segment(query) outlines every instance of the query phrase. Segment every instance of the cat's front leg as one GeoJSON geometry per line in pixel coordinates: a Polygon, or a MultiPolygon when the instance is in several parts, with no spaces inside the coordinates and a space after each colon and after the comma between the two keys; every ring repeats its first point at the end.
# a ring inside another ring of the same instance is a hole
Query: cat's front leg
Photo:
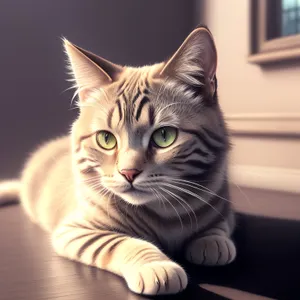
{"type": "Polygon", "coordinates": [[[71,223],[60,226],[53,234],[52,239],[55,250],[59,255],[112,272],[123,277],[126,281],[129,288],[135,293],[151,295],[164,294],[171,294],[178,293],[187,287],[187,276],[183,268],[171,260],[154,245],[146,241],[115,232],[102,229],[96,229],[87,225],[81,225],[77,221],[75,225],[71,223]]]}
{"type": "Polygon", "coordinates": [[[230,263],[235,259],[236,255],[236,248],[232,240],[230,239],[229,234],[228,226],[226,222],[222,222],[215,227],[211,229],[196,237],[188,243],[185,249],[185,256],[188,261],[194,264],[210,266],[217,266],[226,265],[230,263]]]}

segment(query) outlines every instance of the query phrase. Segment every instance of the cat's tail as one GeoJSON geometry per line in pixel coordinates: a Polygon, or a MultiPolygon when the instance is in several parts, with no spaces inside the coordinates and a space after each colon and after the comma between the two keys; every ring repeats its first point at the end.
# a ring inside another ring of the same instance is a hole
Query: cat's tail
{"type": "Polygon", "coordinates": [[[3,206],[11,204],[19,203],[19,199],[21,186],[21,182],[20,181],[16,179],[17,180],[9,180],[0,182],[0,207],[3,206]]]}

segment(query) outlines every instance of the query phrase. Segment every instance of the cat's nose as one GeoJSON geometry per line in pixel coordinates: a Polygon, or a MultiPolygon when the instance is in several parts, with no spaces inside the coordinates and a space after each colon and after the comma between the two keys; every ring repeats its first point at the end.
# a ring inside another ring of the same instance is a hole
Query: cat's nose
{"type": "Polygon", "coordinates": [[[127,180],[127,182],[128,180],[131,184],[134,180],[142,171],[137,169],[121,169],[123,170],[119,171],[127,180]]]}

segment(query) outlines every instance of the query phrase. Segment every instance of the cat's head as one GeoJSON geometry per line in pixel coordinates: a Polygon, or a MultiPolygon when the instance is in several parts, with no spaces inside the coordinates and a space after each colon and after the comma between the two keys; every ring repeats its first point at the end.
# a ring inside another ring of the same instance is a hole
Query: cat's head
{"type": "Polygon", "coordinates": [[[69,64],[77,92],[80,115],[73,125],[72,132],[75,171],[84,185],[100,195],[113,194],[134,205],[138,205],[159,199],[167,200],[177,188],[188,188],[187,184],[199,180],[203,182],[216,171],[216,166],[224,156],[228,148],[228,141],[222,115],[219,108],[216,91],[217,87],[216,80],[217,54],[211,32],[206,27],[197,27],[187,38],[171,58],[163,63],[137,68],[116,65],[64,40],[64,45],[69,60],[69,64]]]}

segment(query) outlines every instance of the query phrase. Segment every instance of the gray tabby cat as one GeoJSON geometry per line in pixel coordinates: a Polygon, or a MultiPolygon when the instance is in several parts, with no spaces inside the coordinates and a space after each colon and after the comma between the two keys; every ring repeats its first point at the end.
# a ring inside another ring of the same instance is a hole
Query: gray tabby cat
{"type": "Polygon", "coordinates": [[[171,256],[183,257],[191,263],[206,265],[224,265],[233,261],[236,255],[235,247],[230,238],[234,225],[234,216],[230,207],[227,178],[227,155],[229,148],[227,132],[217,99],[216,80],[217,55],[213,39],[208,29],[204,27],[198,27],[187,38],[178,50],[167,62],[136,68],[116,65],[64,40],[64,45],[69,61],[78,97],[79,116],[73,124],[70,135],[50,141],[37,150],[28,161],[24,169],[21,180],[3,182],[0,186],[0,199],[7,199],[19,196],[24,209],[32,220],[51,233],[53,246],[59,255],[112,272],[124,278],[129,288],[134,292],[148,295],[177,293],[186,288],[188,280],[184,268],[171,260],[171,256]]]}

